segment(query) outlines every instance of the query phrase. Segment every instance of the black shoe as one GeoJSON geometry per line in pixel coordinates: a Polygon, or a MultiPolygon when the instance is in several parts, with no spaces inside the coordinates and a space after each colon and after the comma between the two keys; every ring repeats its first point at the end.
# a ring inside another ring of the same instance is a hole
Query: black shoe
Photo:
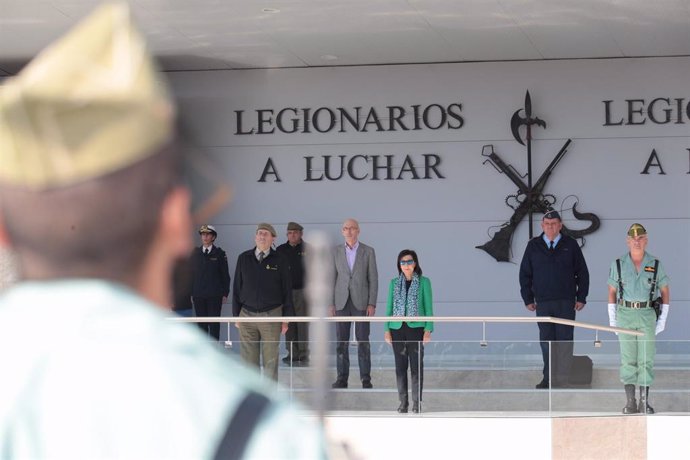
{"type": "Polygon", "coordinates": [[[549,382],[548,380],[544,379],[534,387],[537,389],[547,389],[550,387],[549,382]]]}
{"type": "Polygon", "coordinates": [[[293,364],[292,363],[292,359],[290,355],[287,356],[282,359],[282,362],[289,365],[293,364]]]}
{"type": "Polygon", "coordinates": [[[332,388],[337,389],[343,389],[348,387],[348,383],[345,381],[337,380],[332,384],[332,388]]]}
{"type": "Polygon", "coordinates": [[[372,389],[373,387],[371,381],[367,380],[363,381],[362,382],[362,388],[367,389],[372,389]]]}
{"type": "Polygon", "coordinates": [[[407,402],[401,402],[401,403],[397,410],[398,413],[408,413],[408,408],[409,406],[407,402]]]}
{"type": "Polygon", "coordinates": [[[421,406],[419,402],[415,401],[413,402],[412,411],[414,413],[420,413],[421,411],[421,406]]]}

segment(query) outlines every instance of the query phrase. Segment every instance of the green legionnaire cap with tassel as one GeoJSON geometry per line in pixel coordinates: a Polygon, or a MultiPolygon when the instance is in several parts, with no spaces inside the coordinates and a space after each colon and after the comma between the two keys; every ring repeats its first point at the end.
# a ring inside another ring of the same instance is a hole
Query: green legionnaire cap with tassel
{"type": "Polygon", "coordinates": [[[0,85],[0,182],[33,190],[43,190],[67,186],[94,179],[133,165],[155,153],[172,139],[174,128],[175,108],[169,97],[167,88],[146,48],[142,35],[134,28],[129,7],[124,3],[109,3],[102,6],[58,41],[48,47],[15,77],[0,85]]]}
{"type": "Polygon", "coordinates": [[[647,234],[645,227],[638,223],[635,223],[631,225],[632,226],[628,229],[627,234],[628,236],[633,238],[647,234]]]}

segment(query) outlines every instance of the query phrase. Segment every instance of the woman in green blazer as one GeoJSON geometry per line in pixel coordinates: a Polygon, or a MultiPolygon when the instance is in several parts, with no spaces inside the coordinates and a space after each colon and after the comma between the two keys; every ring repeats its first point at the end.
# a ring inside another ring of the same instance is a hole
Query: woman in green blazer
{"type": "MultiPolygon", "coordinates": [[[[409,364],[412,384],[412,412],[419,413],[421,409],[423,378],[423,344],[430,342],[433,323],[429,321],[418,321],[400,322],[392,321],[385,323],[385,341],[393,346],[395,360],[397,388],[399,393],[400,405],[397,411],[401,413],[407,413],[409,408],[407,371],[409,364]]],[[[386,316],[408,316],[433,317],[431,283],[429,278],[423,276],[416,252],[409,249],[403,249],[397,257],[397,264],[398,276],[390,281],[386,316]]]]}

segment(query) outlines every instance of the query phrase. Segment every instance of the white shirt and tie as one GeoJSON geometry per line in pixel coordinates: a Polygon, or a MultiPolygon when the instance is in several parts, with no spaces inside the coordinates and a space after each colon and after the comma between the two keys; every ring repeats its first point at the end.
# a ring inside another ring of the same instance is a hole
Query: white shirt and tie
{"type": "Polygon", "coordinates": [[[556,247],[561,238],[560,232],[552,242],[544,233],[543,235],[543,239],[549,249],[552,250],[556,247]]]}
{"type": "Polygon", "coordinates": [[[255,251],[255,255],[259,263],[262,263],[265,258],[270,253],[270,249],[269,249],[265,251],[261,251],[257,248],[255,251]]]}

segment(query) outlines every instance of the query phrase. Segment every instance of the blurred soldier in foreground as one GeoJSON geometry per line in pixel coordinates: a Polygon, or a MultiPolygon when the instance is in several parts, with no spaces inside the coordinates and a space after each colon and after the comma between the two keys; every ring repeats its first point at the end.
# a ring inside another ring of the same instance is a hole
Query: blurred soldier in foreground
{"type": "Polygon", "coordinates": [[[30,64],[19,76],[0,88],[0,244],[16,251],[20,269],[20,281],[0,294],[0,457],[6,458],[238,458],[323,458],[321,433],[284,404],[270,398],[258,375],[215,351],[198,329],[166,320],[165,306],[171,305],[171,271],[175,260],[190,253],[189,191],[180,184],[180,157],[174,141],[174,109],[124,5],[106,5],[30,64]]]}

